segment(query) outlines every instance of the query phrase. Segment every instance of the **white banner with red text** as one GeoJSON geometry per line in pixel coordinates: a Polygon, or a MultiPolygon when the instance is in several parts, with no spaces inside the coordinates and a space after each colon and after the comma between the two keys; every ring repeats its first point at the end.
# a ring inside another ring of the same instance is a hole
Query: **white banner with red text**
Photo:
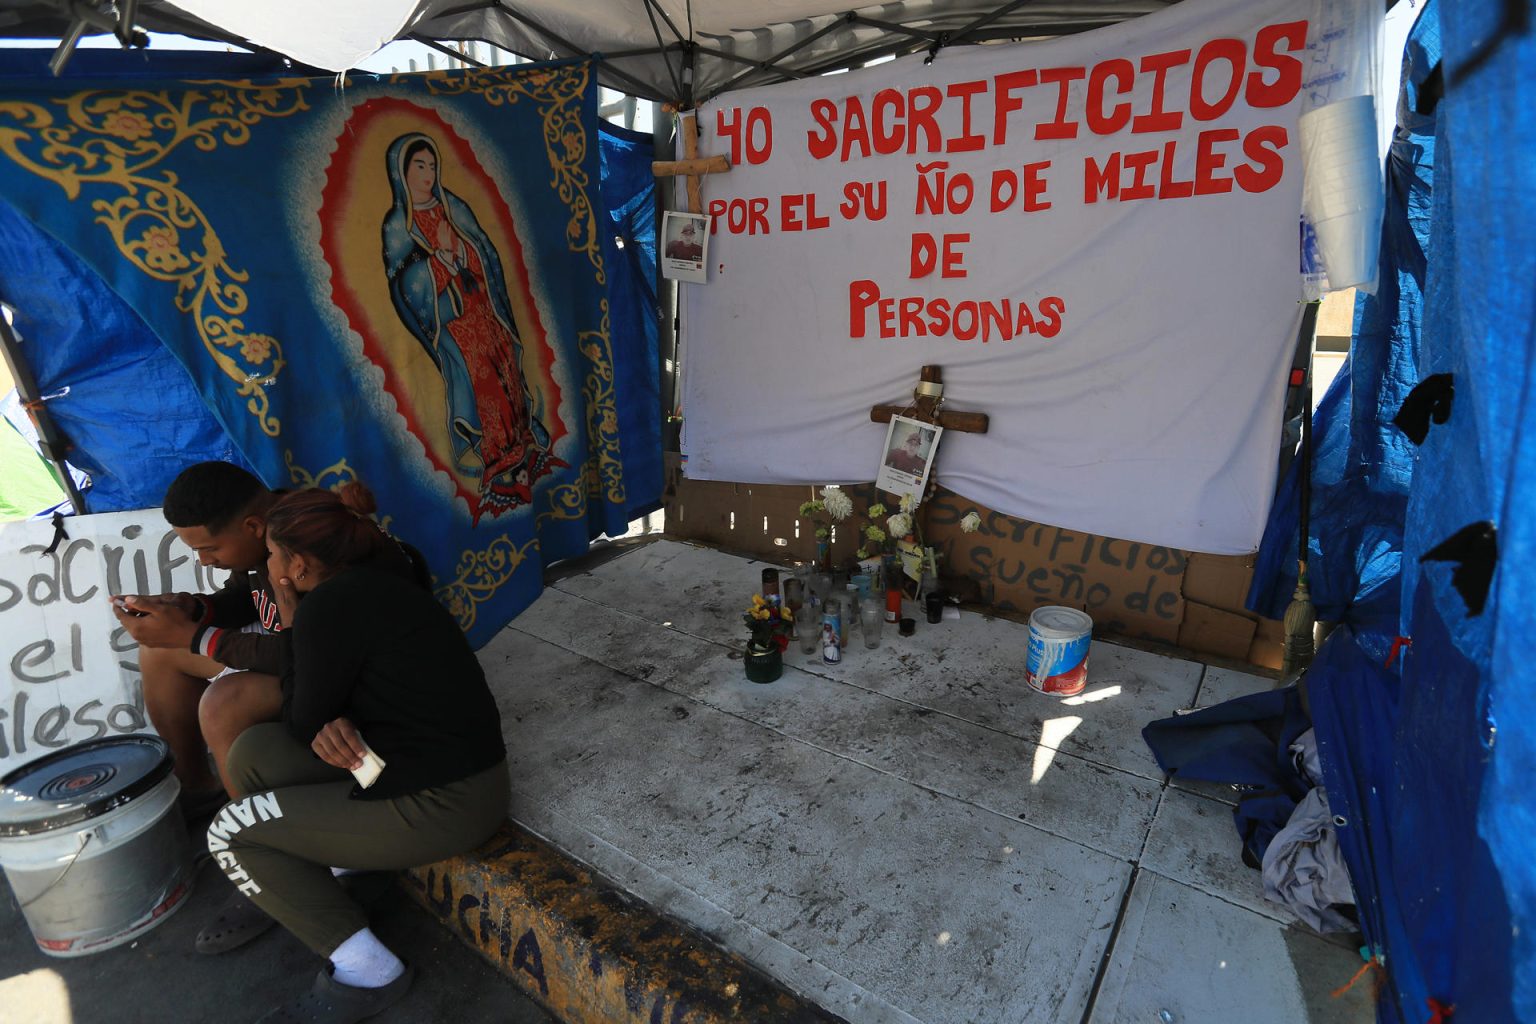
{"type": "Polygon", "coordinates": [[[1163,11],[1108,28],[1046,42],[943,49],[855,72],[723,95],[700,110],[701,155],[727,154],[732,170],[705,179],[711,225],[707,284],[683,285],[684,452],[688,477],[766,483],[830,483],[874,479],[886,428],[869,420],[871,406],[909,401],[922,364],[942,366],[947,408],[989,413],[988,433],[946,432],[934,469],[943,486],[1010,515],[1090,533],[1204,552],[1239,553],[1257,549],[1273,490],[1286,377],[1301,315],[1298,253],[1301,176],[1296,129],[1312,5],[1294,0],[1186,0],[1163,11]]]}

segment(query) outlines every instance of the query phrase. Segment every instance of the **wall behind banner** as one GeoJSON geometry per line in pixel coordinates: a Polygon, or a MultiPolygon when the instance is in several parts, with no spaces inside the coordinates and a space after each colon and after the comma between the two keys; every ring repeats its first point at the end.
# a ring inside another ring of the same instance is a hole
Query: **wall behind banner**
{"type": "Polygon", "coordinates": [[[112,615],[107,596],[121,593],[210,592],[222,585],[225,575],[203,568],[168,526],[158,508],[67,519],[67,534],[50,553],[56,531],[49,522],[19,522],[0,525],[0,660],[4,673],[0,691],[0,774],[63,747],[109,735],[153,731],[145,714],[136,644],[112,615]]]}

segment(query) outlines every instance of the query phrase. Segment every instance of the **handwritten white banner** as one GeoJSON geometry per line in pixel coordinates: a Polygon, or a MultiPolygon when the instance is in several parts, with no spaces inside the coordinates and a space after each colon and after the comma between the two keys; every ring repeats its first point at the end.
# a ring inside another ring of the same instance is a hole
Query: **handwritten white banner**
{"type": "Polygon", "coordinates": [[[152,731],[145,713],[139,674],[138,649],[110,611],[108,595],[211,591],[224,582],[222,572],[216,581],[172,531],[158,509],[66,518],[67,535],[54,552],[46,553],[55,533],[50,522],[0,523],[0,655],[6,672],[0,690],[0,774],[60,748],[109,735],[152,731]]]}
{"type": "Polygon", "coordinates": [[[684,449],[689,477],[784,484],[872,480],[885,428],[868,420],[874,404],[909,401],[921,364],[941,365],[950,407],[990,413],[989,434],[946,433],[934,471],[945,486],[1010,515],[1096,534],[1210,553],[1255,550],[1271,500],[1288,363],[1299,319],[1298,229],[1301,173],[1295,130],[1308,43],[1310,4],[1291,0],[1187,0],[1122,25],[1047,42],[945,49],[930,64],[920,55],[857,72],[725,95],[701,110],[702,153],[727,153],[733,169],[708,179],[706,207],[713,216],[708,284],[684,286],[684,449]]]}

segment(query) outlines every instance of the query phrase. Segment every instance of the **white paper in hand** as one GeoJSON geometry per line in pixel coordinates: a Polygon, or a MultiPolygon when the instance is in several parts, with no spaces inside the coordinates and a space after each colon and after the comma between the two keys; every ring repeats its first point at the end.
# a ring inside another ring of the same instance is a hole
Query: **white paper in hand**
{"type": "Polygon", "coordinates": [[[364,749],[363,763],[357,768],[353,769],[352,773],[361,788],[367,789],[376,781],[386,764],[359,734],[358,739],[364,749]]]}

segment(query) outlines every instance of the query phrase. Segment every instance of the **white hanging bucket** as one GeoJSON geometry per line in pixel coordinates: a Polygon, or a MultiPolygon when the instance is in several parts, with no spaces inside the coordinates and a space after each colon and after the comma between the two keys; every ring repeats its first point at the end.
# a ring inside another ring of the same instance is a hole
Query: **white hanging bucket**
{"type": "Polygon", "coordinates": [[[1088,661],[1093,621],[1085,612],[1062,606],[1045,606],[1036,609],[1030,616],[1026,668],[1026,679],[1030,686],[1039,692],[1058,697],[1072,696],[1082,692],[1086,686],[1088,661]]]}
{"type": "Polygon", "coordinates": [[[81,957],[129,942],[155,926],[184,904],[192,889],[192,859],[184,823],[175,801],[180,791],[167,745],[152,735],[110,737],[76,745],[21,766],[0,779],[0,864],[40,950],[55,957],[81,957]]]}
{"type": "Polygon", "coordinates": [[[1302,114],[1297,125],[1305,177],[1302,205],[1316,237],[1316,244],[1332,289],[1370,285],[1376,280],[1384,193],[1373,96],[1361,95],[1326,104],[1302,114]]]}

